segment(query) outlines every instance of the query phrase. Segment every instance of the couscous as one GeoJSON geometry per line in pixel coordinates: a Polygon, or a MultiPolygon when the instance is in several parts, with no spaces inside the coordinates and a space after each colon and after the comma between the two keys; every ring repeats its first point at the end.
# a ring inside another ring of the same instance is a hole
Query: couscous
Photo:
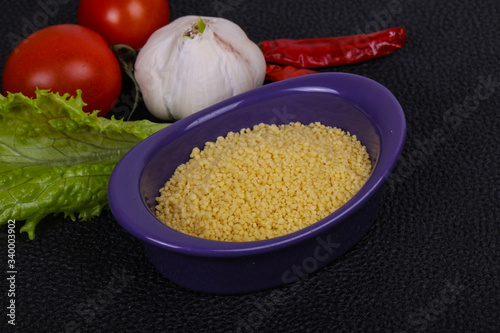
{"type": "Polygon", "coordinates": [[[306,125],[297,122],[284,125],[271,125],[261,124],[219,137],[215,142],[207,142],[202,150],[193,148],[189,161],[179,166],[160,192],[157,202],[156,211],[157,218],[170,227],[186,234],[213,240],[234,242],[264,240],[295,232],[324,218],[346,203],[364,185],[370,174],[372,166],[366,149],[356,137],[340,129],[317,123],[306,125]]]}

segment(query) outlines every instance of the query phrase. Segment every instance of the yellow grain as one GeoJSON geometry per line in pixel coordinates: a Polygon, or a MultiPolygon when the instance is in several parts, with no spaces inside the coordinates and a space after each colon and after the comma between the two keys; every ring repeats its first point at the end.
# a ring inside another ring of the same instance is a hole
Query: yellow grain
{"type": "Polygon", "coordinates": [[[215,142],[207,142],[203,149],[193,148],[188,162],[178,167],[171,178],[160,191],[160,195],[157,199],[156,216],[167,226],[187,234],[212,240],[237,242],[268,239],[291,233],[306,227],[333,213],[355,195],[368,179],[372,166],[366,149],[356,137],[338,128],[316,123],[305,125],[297,122],[286,125],[272,125],[260,124],[218,137],[215,142]]]}

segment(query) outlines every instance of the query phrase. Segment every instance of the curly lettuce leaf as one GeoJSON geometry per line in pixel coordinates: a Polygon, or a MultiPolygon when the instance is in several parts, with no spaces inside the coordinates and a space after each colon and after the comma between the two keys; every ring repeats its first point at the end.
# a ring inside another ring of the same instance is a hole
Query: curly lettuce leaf
{"type": "Polygon", "coordinates": [[[50,214],[63,214],[75,221],[77,214],[82,221],[98,215],[107,205],[107,184],[113,168],[123,155],[145,138],[168,125],[155,123],[145,120],[125,122],[121,120],[98,117],[96,111],[91,114],[83,112],[82,108],[85,104],[79,91],[77,96],[63,95],[39,89],[33,99],[18,93],[5,96],[0,95],[0,225],[6,224],[8,220],[26,220],[20,232],[26,232],[31,240],[35,235],[35,228],[41,219],[50,214]]]}

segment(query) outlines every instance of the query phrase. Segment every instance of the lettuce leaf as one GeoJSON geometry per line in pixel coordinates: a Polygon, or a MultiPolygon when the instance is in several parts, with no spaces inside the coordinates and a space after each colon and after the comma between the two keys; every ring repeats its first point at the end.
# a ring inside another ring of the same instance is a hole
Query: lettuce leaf
{"type": "Polygon", "coordinates": [[[19,93],[5,96],[0,95],[0,225],[6,224],[10,220],[26,220],[20,232],[26,232],[31,240],[35,235],[35,227],[41,219],[50,214],[62,214],[76,221],[76,213],[82,221],[98,215],[107,205],[107,184],[113,168],[123,155],[145,138],[170,124],[159,124],[145,120],[124,122],[123,120],[109,119],[97,116],[98,110],[91,114],[83,112],[82,108],[85,104],[79,91],[76,96],[62,95],[44,90],[38,90],[35,98],[29,98],[19,93]]]}

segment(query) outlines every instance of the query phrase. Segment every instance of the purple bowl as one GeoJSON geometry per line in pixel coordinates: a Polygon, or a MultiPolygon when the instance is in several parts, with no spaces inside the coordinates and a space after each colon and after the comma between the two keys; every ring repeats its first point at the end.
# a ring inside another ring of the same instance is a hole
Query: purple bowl
{"type": "Polygon", "coordinates": [[[388,89],[373,80],[357,75],[342,73],[322,73],[300,77],[266,85],[224,101],[177,122],[144,140],[123,157],[113,170],[108,187],[109,206],[118,223],[131,234],[143,242],[149,259],[161,273],[175,283],[190,289],[209,293],[226,294],[246,293],[274,287],[300,279],[333,261],[353,246],[368,230],[376,217],[382,185],[395,165],[404,145],[406,129],[404,114],[400,105],[388,89]],[[374,166],[371,176],[359,192],[341,208],[319,222],[291,234],[268,240],[245,242],[226,242],[207,240],[183,234],[164,225],[154,215],[156,200],[160,189],[178,166],[188,160],[191,150],[228,133],[262,123],[281,124],[298,121],[306,124],[317,122],[341,128],[355,135],[367,148],[374,166]]]}

